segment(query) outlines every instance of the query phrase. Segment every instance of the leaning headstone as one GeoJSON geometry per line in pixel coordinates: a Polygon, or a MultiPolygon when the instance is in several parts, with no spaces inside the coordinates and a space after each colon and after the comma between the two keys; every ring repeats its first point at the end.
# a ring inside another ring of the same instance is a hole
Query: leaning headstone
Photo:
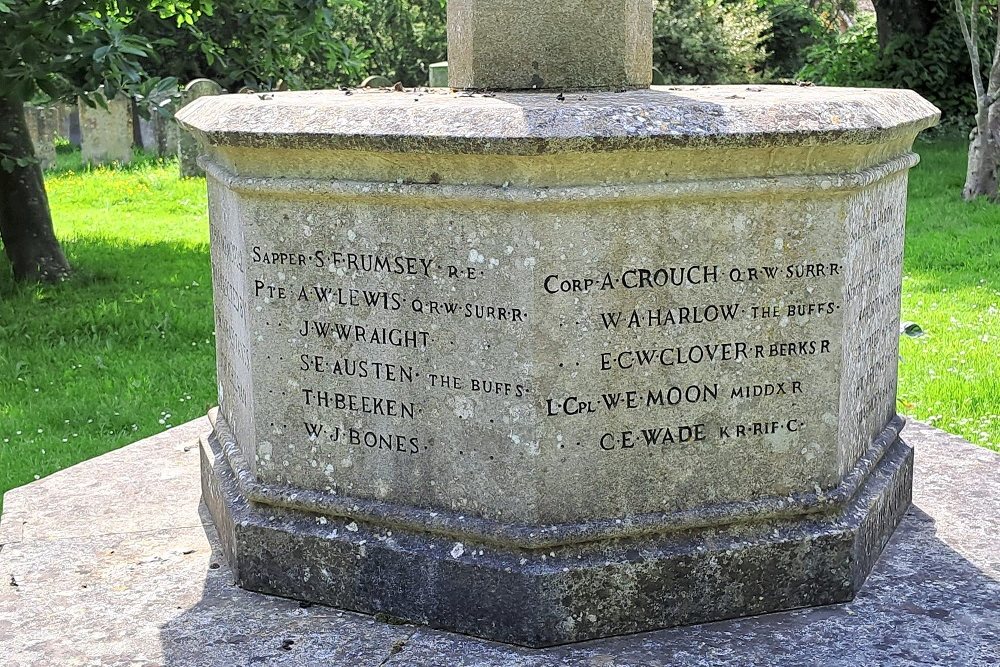
{"type": "Polygon", "coordinates": [[[51,106],[42,106],[24,105],[25,117],[34,147],[36,157],[41,165],[42,169],[46,169],[54,165],[56,156],[55,145],[55,140],[59,130],[59,123],[58,110],[51,106]]]}
{"type": "Polygon", "coordinates": [[[60,134],[63,138],[67,139],[72,146],[80,147],[82,142],[79,119],[79,112],[78,105],[62,104],[57,105],[59,120],[60,134]]]}
{"type": "MultiPolygon", "coordinates": [[[[177,134],[178,144],[177,152],[179,161],[180,177],[188,177],[201,176],[205,173],[198,164],[198,159],[202,151],[197,142],[187,131],[180,129],[177,134]]],[[[223,88],[214,81],[202,78],[194,80],[187,84],[181,96],[181,106],[185,105],[203,96],[214,96],[222,94],[223,88]]]]}
{"type": "Polygon", "coordinates": [[[363,80],[360,85],[361,88],[384,88],[391,87],[395,84],[391,80],[386,77],[379,75],[372,75],[363,80]]]}
{"type": "Polygon", "coordinates": [[[849,600],[858,590],[909,504],[913,460],[896,413],[896,372],[907,170],[918,161],[909,149],[917,133],[937,121],[938,110],[911,91],[761,86],[650,88],[652,5],[648,0],[449,1],[450,86],[492,91],[409,95],[360,90],[216,97],[198,100],[178,113],[206,150],[216,313],[219,401],[212,436],[202,443],[203,492],[239,584],[253,590],[391,616],[506,642],[539,646],[849,600]]]}
{"type": "Polygon", "coordinates": [[[445,88],[449,86],[448,75],[448,61],[443,61],[429,65],[429,87],[434,88],[445,88]]]}
{"type": "Polygon", "coordinates": [[[114,99],[106,100],[107,109],[99,105],[91,107],[82,99],[78,103],[81,134],[81,157],[85,164],[102,164],[116,162],[125,164],[131,161],[133,140],[132,115],[130,102],[124,95],[118,94],[114,99]]]}
{"type": "MultiPolygon", "coordinates": [[[[157,156],[170,156],[175,155],[178,149],[178,135],[179,129],[172,115],[166,116],[151,110],[149,118],[140,118],[139,125],[142,146],[145,151],[157,156]]],[[[171,110],[175,109],[177,105],[171,105],[171,110]]]]}

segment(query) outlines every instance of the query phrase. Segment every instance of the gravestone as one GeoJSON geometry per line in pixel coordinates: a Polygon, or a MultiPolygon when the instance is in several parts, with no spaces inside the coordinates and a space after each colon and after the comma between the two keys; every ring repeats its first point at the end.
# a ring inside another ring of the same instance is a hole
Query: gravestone
{"type": "MultiPolygon", "coordinates": [[[[81,138],[81,156],[84,164],[102,164],[116,162],[127,165],[132,159],[133,134],[131,105],[128,99],[122,95],[117,95],[114,99],[105,100],[107,108],[98,105],[93,107],[88,106],[82,98],[78,103],[81,138]]],[[[104,94],[98,91],[94,97],[104,94]]]]}
{"type": "Polygon", "coordinates": [[[359,90],[228,96],[197,100],[178,114],[206,151],[216,312],[219,402],[212,436],[202,443],[203,494],[241,587],[393,617],[506,642],[539,646],[847,600],[858,590],[909,503],[913,452],[900,438],[895,393],[906,180],[915,135],[938,120],[938,110],[910,91],[760,86],[641,88],[651,75],[651,4],[640,0],[537,3],[454,0],[448,6],[451,86],[492,92],[436,90],[420,95],[359,90]]]}
{"type": "MultiPolygon", "coordinates": [[[[143,149],[157,156],[171,156],[177,154],[179,139],[179,129],[172,116],[168,117],[152,111],[148,119],[140,117],[139,126],[143,149]]],[[[171,105],[171,112],[178,107],[171,105]]]]}
{"type": "Polygon", "coordinates": [[[55,141],[59,128],[59,118],[58,111],[55,107],[24,105],[25,118],[33,144],[36,157],[44,170],[54,165],[56,156],[55,141]]]}
{"type": "Polygon", "coordinates": [[[429,67],[429,87],[434,88],[446,88],[449,84],[448,65],[447,61],[432,63],[429,67]]]}
{"type": "MultiPolygon", "coordinates": [[[[198,164],[198,159],[201,153],[198,143],[189,132],[180,129],[177,133],[178,142],[177,151],[181,178],[188,177],[203,176],[204,172],[198,164]]],[[[202,78],[189,82],[182,93],[181,100],[181,106],[188,104],[194,100],[204,96],[215,96],[223,93],[223,89],[217,82],[202,78]]]]}
{"type": "Polygon", "coordinates": [[[79,109],[78,105],[61,104],[58,106],[59,112],[60,126],[62,136],[67,139],[72,146],[80,147],[82,143],[80,124],[79,109]]]}
{"type": "Polygon", "coordinates": [[[379,75],[372,75],[363,80],[360,85],[361,88],[381,88],[392,87],[395,83],[386,77],[379,75]]]}

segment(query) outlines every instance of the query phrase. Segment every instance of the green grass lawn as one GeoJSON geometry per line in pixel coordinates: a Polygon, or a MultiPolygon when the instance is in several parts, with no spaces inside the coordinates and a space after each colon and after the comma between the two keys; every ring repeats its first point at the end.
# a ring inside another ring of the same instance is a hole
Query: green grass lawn
{"type": "Polygon", "coordinates": [[[926,334],[918,338],[902,338],[900,354],[899,411],[993,449],[1000,450],[1000,206],[981,202],[967,204],[960,199],[966,168],[965,146],[955,140],[917,144],[923,162],[911,174],[903,288],[903,319],[918,323],[926,334]]]}
{"type": "MultiPolygon", "coordinates": [[[[144,158],[125,170],[81,171],[77,155],[63,155],[47,181],[57,232],[77,273],[70,282],[58,286],[18,288],[11,284],[5,258],[0,260],[0,492],[204,414],[214,400],[214,348],[205,188],[203,179],[178,180],[176,164],[144,158]]],[[[962,203],[960,194],[964,173],[964,148],[958,142],[920,143],[923,163],[912,172],[902,317],[921,324],[926,334],[901,340],[900,411],[995,449],[1000,437],[1000,206],[962,203]]]]}
{"type": "Polygon", "coordinates": [[[176,163],[143,158],[125,170],[81,171],[78,155],[61,155],[59,167],[46,175],[55,228],[76,273],[70,282],[56,286],[17,288],[11,284],[7,259],[0,259],[0,492],[204,414],[214,397],[214,345],[205,184],[203,179],[178,179],[176,163]]]}

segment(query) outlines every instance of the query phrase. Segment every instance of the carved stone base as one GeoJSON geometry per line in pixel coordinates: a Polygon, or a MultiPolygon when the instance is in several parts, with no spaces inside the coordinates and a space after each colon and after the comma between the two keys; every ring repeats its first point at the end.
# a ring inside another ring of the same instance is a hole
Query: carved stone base
{"type": "Polygon", "coordinates": [[[245,498],[221,445],[217,430],[201,443],[203,496],[217,527],[238,585],[253,590],[362,612],[383,614],[434,627],[480,636],[490,640],[537,647],[850,600],[863,583],[911,500],[912,450],[897,436],[845,508],[838,512],[785,519],[535,549],[510,549],[400,528],[389,515],[379,524],[251,502],[245,498]]]}

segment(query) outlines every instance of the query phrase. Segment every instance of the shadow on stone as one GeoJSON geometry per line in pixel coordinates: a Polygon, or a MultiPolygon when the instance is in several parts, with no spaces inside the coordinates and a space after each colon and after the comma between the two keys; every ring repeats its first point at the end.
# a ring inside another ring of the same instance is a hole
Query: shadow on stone
{"type": "MultiPolygon", "coordinates": [[[[457,634],[392,623],[369,616],[248,592],[235,587],[205,504],[199,508],[213,552],[212,563],[219,566],[206,572],[202,599],[160,629],[165,666],[252,664],[409,665],[569,665],[608,666],[678,664],[747,665],[751,664],[896,665],[950,664],[971,666],[996,664],[1000,642],[1000,582],[939,538],[932,508],[911,507],[855,601],[848,603],[684,627],[536,650],[502,645],[457,634]]],[[[971,544],[973,555],[989,556],[971,544]]]]}

